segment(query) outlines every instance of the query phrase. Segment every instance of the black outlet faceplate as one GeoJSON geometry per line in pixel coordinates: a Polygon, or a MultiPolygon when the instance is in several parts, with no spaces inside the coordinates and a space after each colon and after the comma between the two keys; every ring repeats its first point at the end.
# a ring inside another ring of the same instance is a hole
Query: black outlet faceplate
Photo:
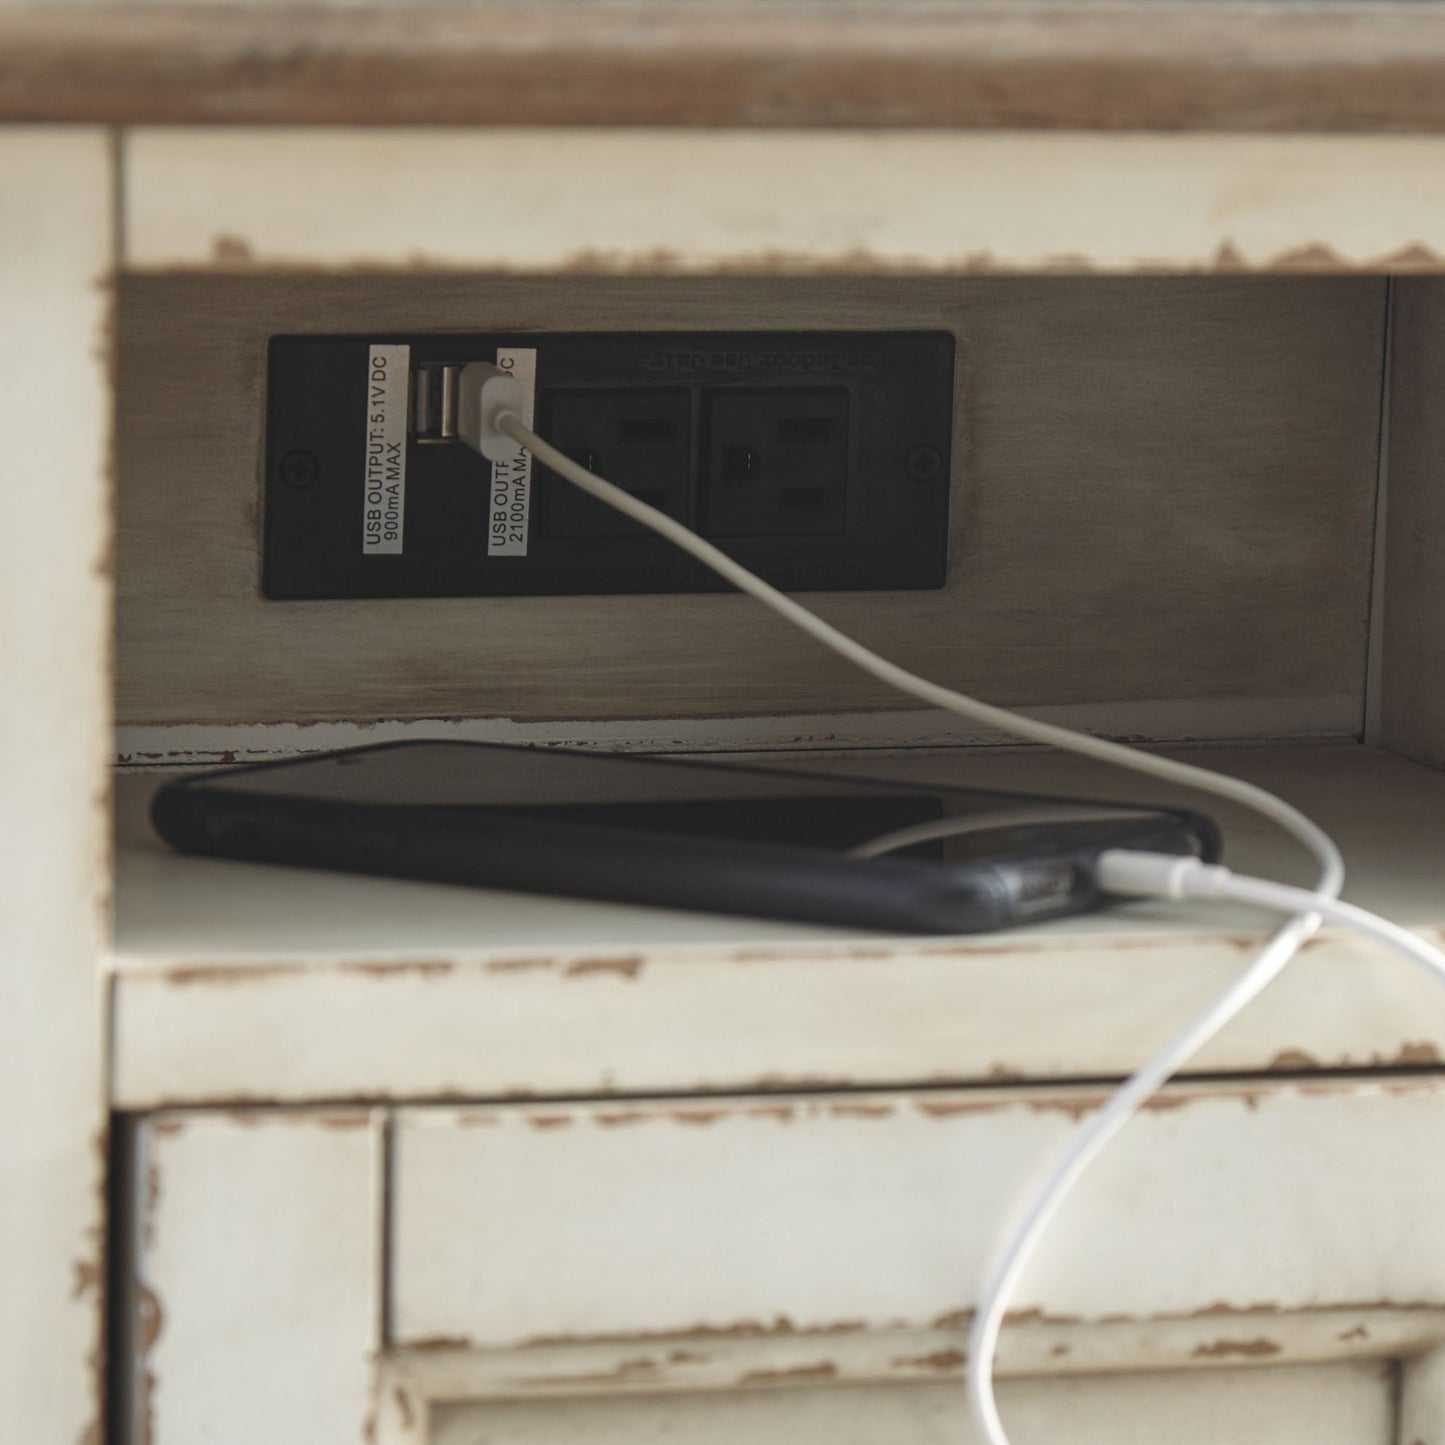
{"type": "MultiPolygon", "coordinates": [[[[786,590],[918,589],[942,586],[946,573],[954,344],[948,333],[442,334],[275,337],[269,348],[263,592],[276,599],[683,592],[718,590],[725,585],[675,547],[595,502],[539,465],[508,492],[510,515],[499,513],[490,464],[458,441],[421,441],[412,425],[422,367],[430,369],[535,349],[535,425],[543,436],[602,475],[720,543],[738,561],[786,590]],[[488,538],[506,526],[511,555],[488,554],[488,538]]],[[[421,409],[433,422],[439,411],[430,392],[421,409]]]]}

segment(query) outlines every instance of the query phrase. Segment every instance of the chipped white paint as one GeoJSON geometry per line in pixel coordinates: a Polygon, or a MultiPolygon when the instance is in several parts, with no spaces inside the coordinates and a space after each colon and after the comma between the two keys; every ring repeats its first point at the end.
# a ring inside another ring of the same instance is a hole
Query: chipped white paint
{"type": "MultiPolygon", "coordinates": [[[[1392,1445],[1392,1372],[1380,1364],[1345,1365],[1005,1382],[998,1395],[1014,1445],[1223,1445],[1392,1445]]],[[[507,1402],[443,1405],[432,1411],[429,1430],[412,1438],[420,1445],[476,1445],[482,1441],[505,1441],[509,1445],[548,1445],[583,1440],[593,1445],[738,1445],[876,1445],[880,1442],[906,1442],[910,1445],[978,1445],[959,1385],[869,1385],[822,1390],[805,1378],[791,1382],[796,1388],[763,1388],[711,1396],[662,1395],[549,1403],[507,1402]]]]}
{"type": "Polygon", "coordinates": [[[0,1126],[4,1152],[0,1191],[0,1440],[71,1444],[99,1426],[98,1352],[105,1122],[99,972],[109,878],[105,792],[109,734],[106,331],[111,237],[108,141],[98,130],[18,129],[0,132],[0,259],[4,346],[0,350],[0,501],[8,542],[0,577],[0,877],[0,1126]]]}
{"type": "MultiPolygon", "coordinates": [[[[859,1399],[874,1425],[959,1421],[962,1316],[950,1309],[930,1328],[905,1329],[865,1314],[818,1321],[793,1288],[875,1297],[923,1287],[929,1261],[942,1273],[977,1248],[976,1217],[1006,1194],[1008,1180],[978,1182],[972,1154],[1018,1159],[1019,1142],[1000,1152],[976,1127],[1020,1115],[1066,1122],[1074,1095],[1030,1093],[775,1099],[786,1120],[758,1099],[659,1102],[606,1114],[509,1109],[403,1112],[395,1167],[393,1348],[384,1349],[380,1318],[384,1117],[360,1112],[161,1113],[140,1125],[133,1196],[135,1391],[129,1416],[134,1440],[431,1445],[498,1434],[510,1440],[596,1439],[645,1439],[665,1428],[690,1440],[847,1438],[859,1399]],[[517,1327],[576,1325],[578,1300],[631,1321],[619,1340],[492,1351],[463,1347],[461,1333],[416,1332],[416,1288],[437,1285],[465,1304],[467,1327],[489,1314],[517,1327]],[[655,1337],[627,1309],[642,1291],[655,1297],[642,1319],[663,1319],[669,1296],[704,1310],[720,1288],[764,1312],[700,1333],[701,1319],[655,1337]],[[688,1162],[675,1143],[715,1135],[705,1168],[688,1162]],[[511,1146],[527,1139],[551,1141],[530,1157],[511,1146]],[[623,1155],[597,1156],[597,1140],[620,1141],[623,1155]]],[[[1389,1445],[1391,1359],[1430,1349],[1445,1331],[1437,1268],[1409,1269],[1437,1243],[1418,1223],[1437,1216],[1425,1186],[1409,1214],[1395,1180],[1376,1176],[1387,1142],[1359,1150],[1373,1104],[1398,1086],[1395,1141],[1408,1153],[1439,1125],[1445,1086],[1410,1084],[1266,1090],[1251,1100],[1225,1089],[1175,1091],[1175,1107],[1148,1115],[1142,1147],[1096,1199],[1084,1194],[1064,1264],[1091,1253],[1087,1275],[1127,1312],[1191,1274],[1201,1312],[1087,1323],[1033,1318],[1005,1335],[1004,1398],[1022,1442],[1085,1410],[1084,1440],[1187,1440],[1198,1402],[1220,1391],[1250,1441],[1389,1445]],[[1331,1206],[1371,1210],[1380,1234],[1317,1266],[1344,1221],[1293,1215],[1319,1185],[1322,1160],[1345,1150],[1374,1183],[1331,1206]],[[1306,1259],[1325,1307],[1294,1314],[1218,1300],[1246,1270],[1252,1287],[1272,1290],[1306,1259]],[[1203,1254],[1259,1196],[1268,1202],[1237,1242],[1239,1258],[1203,1254]],[[1331,1296],[1377,1288],[1383,1305],[1327,1307],[1331,1296]],[[1306,1139],[1297,1175],[1280,1163],[1281,1139],[1306,1139]],[[1158,1210],[1167,1227],[1140,1232],[1131,1214],[1158,1210]],[[1393,1248],[1398,1269],[1375,1268],[1393,1248]]]]}
{"type": "Polygon", "coordinates": [[[1445,266],[1445,139],[1424,136],[1102,135],[1059,133],[585,130],[281,130],[139,129],[126,138],[128,205],[125,264],[141,269],[302,265],[704,273],[728,268],[772,272],[1237,270],[1242,267],[1300,270],[1445,266]]]}
{"type": "MultiPolygon", "coordinates": [[[[1122,1075],[1242,968],[1268,923],[1256,913],[1143,906],[972,940],[900,939],[694,914],[169,856],[147,834],[139,813],[153,780],[123,778],[114,1093],[125,1108],[237,1098],[446,1097],[980,1079],[1122,1075]]],[[[1445,1058],[1445,1008],[1426,976],[1364,939],[1328,933],[1198,1059],[1204,1071],[1426,1063],[1445,1058]]],[[[1445,776],[1389,755],[1351,746],[1191,753],[1278,788],[1337,831],[1351,864],[1352,898],[1427,933],[1445,924],[1439,860],[1445,856],[1445,776]]],[[[811,760],[809,765],[1087,796],[1105,786],[1121,795],[1150,796],[1153,787],[1038,752],[811,760]]],[[[1278,876],[1302,866],[1269,827],[1220,808],[1234,865],[1278,876]]]]}
{"type": "MultiPolygon", "coordinates": [[[[116,760],[121,767],[152,768],[254,762],[416,737],[518,744],[546,744],[646,752],[771,750],[792,752],[821,748],[911,748],[1009,745],[1016,740],[931,712],[904,710],[854,713],[791,713],[752,717],[516,720],[508,718],[449,718],[364,722],[133,725],[116,728],[116,760]]],[[[1135,702],[1028,708],[1031,716],[1063,726],[1106,734],[1159,740],[1313,739],[1349,736],[1358,729],[1360,699],[1344,694],[1326,697],[1135,702]]]]}
{"type": "Polygon", "coordinates": [[[374,1366],[379,1340],[381,1120],[361,1111],[325,1114],[160,1115],[142,1125],[138,1150],[133,1307],[137,1314],[133,1437],[150,1445],[312,1445],[321,1441],[360,1445],[374,1410],[374,1366]]]}
{"type": "MultiPolygon", "coordinates": [[[[958,1321],[974,1301],[988,1250],[1014,1197],[1100,1091],[1038,1090],[655,1101],[640,1104],[403,1111],[394,1128],[391,1338],[400,1345],[435,1340],[495,1347],[534,1340],[744,1331],[920,1327],[958,1321]]],[[[1017,1309],[1064,1319],[1178,1317],[1220,1308],[1219,1352],[1269,1353],[1273,1310],[1445,1305],[1445,1169],[1436,1146],[1445,1122],[1445,1082],[1433,1078],[1304,1086],[1175,1088],[1130,1127],[1084,1179],[1042,1245],[1017,1294],[1017,1309]]]]}
{"type": "MultiPolygon", "coordinates": [[[[477,1349],[434,1340],[388,1352],[380,1392],[406,1398],[399,1415],[420,1415],[430,1406],[468,1401],[713,1391],[823,1381],[834,1384],[962,1382],[968,1329],[963,1321],[947,1328],[785,1332],[773,1327],[750,1334],[664,1335],[582,1344],[534,1345],[521,1349],[477,1349]]],[[[1179,1318],[1067,1323],[1033,1317],[1011,1322],[1001,1344],[997,1373],[1004,1378],[1173,1370],[1233,1370],[1244,1365],[1274,1369],[1297,1364],[1423,1356],[1445,1342],[1445,1309],[1352,1309],[1270,1314],[1264,1336],[1259,1314],[1215,1312],[1179,1318]]]]}
{"type": "MultiPolygon", "coordinates": [[[[1262,935],[1107,934],[1071,941],[931,945],[903,942],[782,943],[775,928],[765,945],[673,946],[648,937],[647,928],[719,931],[726,925],[702,916],[651,913],[644,919],[590,905],[483,892],[467,898],[424,887],[326,879],[314,895],[341,909],[470,909],[519,939],[487,955],[420,948],[392,960],[317,954],[274,965],[243,955],[150,969],[138,958],[117,978],[115,1097],[124,1108],[260,1097],[281,1102],[338,1097],[413,1098],[981,1079],[1118,1075],[1126,1071],[1240,970],[1262,935]],[[521,941],[545,930],[554,944],[543,950],[521,941]]],[[[1281,982],[1197,1061],[1202,1071],[1427,1063],[1445,1054],[1445,1027],[1430,982],[1396,959],[1334,934],[1313,947],[1281,982]]],[[[254,868],[206,863],[203,902],[224,888],[249,889],[254,868]]],[[[299,893],[277,877],[266,892],[279,907],[299,893]]]]}

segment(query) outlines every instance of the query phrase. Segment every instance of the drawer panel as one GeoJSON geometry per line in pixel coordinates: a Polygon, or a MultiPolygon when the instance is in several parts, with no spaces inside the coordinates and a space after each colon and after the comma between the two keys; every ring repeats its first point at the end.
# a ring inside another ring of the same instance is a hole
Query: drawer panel
{"type": "MultiPolygon", "coordinates": [[[[1103,1092],[1039,1089],[785,1096],[567,1106],[402,1110],[394,1131],[390,1338],[397,1345],[488,1346],[677,1334],[752,1334],[962,1326],[1001,1218],[1024,1184],[1103,1092]]],[[[1445,1127],[1445,1084],[1435,1076],[1300,1086],[1181,1086],[1156,1099],[1085,1179],[1043,1244],[1017,1305],[1057,1322],[1249,1313],[1249,1323],[1221,1321],[1220,1337],[1253,1342],[1245,1353],[1271,1353],[1267,1316],[1282,1311],[1437,1305],[1445,1300],[1445,1160],[1437,1146],[1445,1127]]]]}
{"type": "MultiPolygon", "coordinates": [[[[1227,1440],[1259,1445],[1392,1445],[1394,1368],[1382,1361],[1339,1365],[1011,1381],[1000,1387],[1000,1405],[1013,1445],[1218,1445],[1227,1440]]],[[[483,1440],[518,1445],[738,1445],[974,1445],[978,1438],[971,1427],[962,1386],[955,1383],[770,1389],[726,1393],[534,1402],[450,1403],[432,1407],[425,1445],[474,1445],[483,1440]]]]}
{"type": "Polygon", "coordinates": [[[378,1206],[383,1120],[364,1111],[252,1111],[225,1114],[175,1112],[152,1116],[126,1129],[126,1163],[116,1172],[119,1247],[113,1262],[124,1322],[114,1336],[116,1445],[314,1445],[314,1441],[361,1445],[369,1436],[378,1345],[381,1221],[378,1206]]]}

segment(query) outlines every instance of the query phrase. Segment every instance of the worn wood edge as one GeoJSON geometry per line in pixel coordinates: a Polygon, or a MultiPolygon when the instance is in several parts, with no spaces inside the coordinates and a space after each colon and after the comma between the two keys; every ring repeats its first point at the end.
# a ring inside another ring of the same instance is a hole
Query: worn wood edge
{"type": "MultiPolygon", "coordinates": [[[[964,1371],[970,1311],[931,1329],[866,1329],[851,1320],[817,1328],[795,1327],[784,1317],[699,1336],[683,1334],[592,1342],[546,1344],[520,1349],[473,1348],[449,1339],[400,1342],[383,1358],[383,1392],[401,1391],[417,1416],[433,1404],[724,1389],[960,1380],[964,1371]]],[[[1304,1311],[1215,1307],[1189,1316],[1075,1321],[1027,1311],[1010,1318],[1002,1338],[997,1373],[1012,1378],[1338,1362],[1415,1356],[1445,1341],[1445,1309],[1366,1306],[1304,1311]]]]}
{"type": "Polygon", "coordinates": [[[1445,11],[1435,5],[1155,4],[1140,0],[1063,7],[1038,1],[953,8],[917,0],[887,6],[842,6],[735,0],[688,4],[500,0],[467,6],[93,4],[0,6],[0,120],[208,123],[1008,127],[1014,128],[1445,131],[1445,11]]]}
{"type": "MultiPolygon", "coordinates": [[[[847,1037],[816,1036],[810,1050],[784,1060],[770,1051],[752,1064],[706,1050],[689,1062],[621,1062],[614,1048],[573,1041],[564,1066],[541,1070],[511,1058],[487,1059],[490,1039],[502,1053],[507,1019],[519,1014],[550,1016],[557,1036],[577,1039],[583,1018],[641,1009],[645,1017],[676,1019],[666,1001],[683,979],[715,989],[740,969],[739,989],[758,998],[847,970],[854,995],[860,969],[886,990],[894,979],[917,992],[940,967],[950,972],[935,988],[940,1008],[962,987],[991,984],[1037,962],[1101,971],[1123,950],[1156,960],[1168,973],[1155,982],[1166,989],[1238,970],[1260,938],[1182,936],[1166,940],[1106,938],[1066,949],[1022,943],[937,946],[802,945],[728,950],[698,944],[640,951],[609,947],[548,955],[519,949],[489,958],[210,960],[200,964],[135,956],[116,975],[115,1105],[138,1110],[174,1107],[271,1107],[290,1103],[360,1105],[412,1102],[455,1108],[485,1098],[506,1106],[590,1095],[605,1098],[687,1091],[722,1098],[744,1091],[933,1088],[1036,1084],[1123,1077],[1138,1059],[1127,1019],[1119,1042],[1091,1051],[1030,1050],[1004,1040],[944,1056],[936,1049],[895,1047],[884,1059],[870,1058],[847,1037]],[[377,1071],[374,1040],[398,1026],[437,1037],[435,1055],[423,1066],[377,1071]],[[301,1071],[254,1060],[261,1037],[311,1052],[301,1071]],[[360,1045],[325,1044],[338,1018],[348,1019],[360,1045]],[[458,1063],[458,1028],[464,1035],[472,1064],[458,1063]]],[[[1259,1078],[1259,1087],[1328,1086],[1338,1071],[1407,1069],[1407,1081],[1430,1082],[1445,1057],[1437,1028],[1406,1017],[1340,1047],[1329,1023],[1306,1025],[1287,1017],[1256,1020],[1247,1034],[1208,1051],[1194,1070],[1259,1078]]],[[[1335,975],[1395,964],[1352,939],[1327,935],[1311,942],[1310,970],[1316,987],[1335,975]]]]}
{"type": "MultiPolygon", "coordinates": [[[[488,979],[524,974],[547,976],[547,988],[589,974],[614,974],[633,982],[650,970],[694,969],[716,965],[803,966],[815,962],[925,963],[931,960],[979,961],[998,957],[1024,962],[1032,957],[1077,958],[1081,964],[1104,961],[1122,950],[1200,955],[1193,962],[1234,962],[1269,937],[1263,923],[1257,933],[1187,924],[1170,934],[1132,932],[1126,917],[1116,933],[926,936],[857,935],[838,940],[732,944],[700,942],[539,946],[480,945],[461,951],[351,953],[290,951],[282,953],[218,952],[200,957],[117,948],[106,955],[102,967],[127,991],[150,985],[190,989],[197,998],[209,990],[223,990],[233,999],[239,990],[277,986],[286,979],[350,978],[375,984],[451,977],[484,985],[488,979]]],[[[1392,951],[1351,931],[1326,927],[1301,950],[1310,953],[1330,952],[1356,962],[1366,958],[1394,959],[1392,951]]],[[[1445,941],[1445,925],[1420,925],[1406,930],[1427,942],[1445,941]]],[[[1445,1063],[1433,1049],[1427,1057],[1395,1060],[1399,1063],[1445,1063]]]]}
{"type": "Polygon", "coordinates": [[[112,854],[107,771],[112,692],[110,626],[114,565],[110,506],[113,478],[108,397],[114,359],[112,152],[103,131],[36,129],[0,133],[0,255],[9,343],[0,364],[0,418],[11,440],[0,498],[25,512],[28,539],[0,581],[0,807],[21,826],[0,850],[0,1117],[11,1180],[0,1191],[0,1269],[8,1305],[0,1310],[0,1438],[55,1438],[97,1445],[104,1432],[106,1369],[108,1116],[105,1093],[105,985],[95,968],[108,936],[112,854]]]}
{"type": "MultiPolygon", "coordinates": [[[[439,739],[544,745],[641,752],[778,750],[789,752],[818,750],[1024,746],[1017,739],[905,706],[898,710],[839,713],[781,713],[753,717],[577,719],[448,718],[254,723],[137,723],[116,728],[116,766],[152,770],[268,761],[392,740],[439,739]]],[[[1359,700],[1341,695],[1300,698],[1137,701],[1030,708],[1030,715],[1065,726],[1140,742],[1181,744],[1268,740],[1301,743],[1354,739],[1358,731],[1359,700]]]]}
{"type": "Polygon", "coordinates": [[[878,277],[1300,275],[1430,274],[1445,271],[1436,198],[1443,138],[1428,134],[1170,134],[1072,129],[807,129],[538,127],[276,126],[266,131],[138,124],[122,135],[127,202],[121,269],[137,275],[319,275],[540,277],[878,277]],[[493,225],[501,193],[513,204],[508,228],[493,225]],[[388,174],[387,206],[377,206],[377,168],[388,174]],[[667,204],[638,208],[636,196],[666,197],[667,204]]]}

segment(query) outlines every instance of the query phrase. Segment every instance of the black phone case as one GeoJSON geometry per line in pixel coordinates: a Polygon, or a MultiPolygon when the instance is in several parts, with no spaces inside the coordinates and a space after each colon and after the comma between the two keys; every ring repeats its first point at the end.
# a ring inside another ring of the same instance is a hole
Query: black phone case
{"type": "MultiPolygon", "coordinates": [[[[1093,860],[1107,848],[1126,847],[1218,857],[1218,831],[1204,816],[1172,808],[1104,824],[1086,844],[1063,852],[954,862],[898,857],[862,859],[814,848],[634,829],[538,816],[516,808],[359,803],[268,795],[260,778],[255,793],[207,787],[217,773],[166,783],[153,799],[151,820],[163,840],[183,852],[273,863],[892,932],[972,933],[1086,911],[1105,902],[1094,882],[1093,860]]],[[[1016,794],[1023,801],[1052,803],[1081,801],[1016,794]]],[[[244,770],[265,773],[277,764],[244,770]]]]}

